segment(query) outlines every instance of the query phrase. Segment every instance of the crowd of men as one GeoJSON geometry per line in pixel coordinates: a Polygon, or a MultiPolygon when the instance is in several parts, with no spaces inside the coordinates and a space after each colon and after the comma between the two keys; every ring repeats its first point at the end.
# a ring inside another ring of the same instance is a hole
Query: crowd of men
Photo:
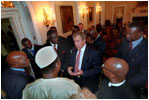
{"type": "Polygon", "coordinates": [[[21,44],[22,42],[23,47],[22,51],[14,51],[9,53],[7,57],[7,61],[9,68],[5,69],[2,74],[2,86],[7,94],[6,98],[10,98],[15,99],[19,98],[28,99],[68,99],[72,98],[83,99],[81,98],[88,99],[133,99],[140,98],[142,89],[145,88],[145,85],[148,81],[148,45],[147,41],[143,38],[144,25],[139,22],[133,22],[128,25],[125,31],[126,36],[121,44],[117,54],[113,57],[110,58],[105,61],[103,60],[104,52],[106,48],[106,44],[103,39],[101,35],[97,32],[95,28],[93,27],[88,30],[84,30],[82,22],[74,26],[72,30],[72,34],[65,39],[64,37],[58,36],[58,32],[55,26],[50,27],[47,33],[47,39],[45,44],[41,45],[35,45],[27,38],[22,39],[21,44]]]}

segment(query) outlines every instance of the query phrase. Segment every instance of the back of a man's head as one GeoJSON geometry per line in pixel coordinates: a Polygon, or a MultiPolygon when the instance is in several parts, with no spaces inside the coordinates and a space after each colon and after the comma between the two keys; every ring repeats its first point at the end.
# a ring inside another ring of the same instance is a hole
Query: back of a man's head
{"type": "Polygon", "coordinates": [[[72,29],[72,33],[79,31],[79,27],[76,25],[74,25],[72,29]]]}
{"type": "Polygon", "coordinates": [[[27,59],[27,56],[24,52],[20,51],[13,51],[9,53],[6,60],[7,60],[8,65],[13,68],[24,68],[29,66],[29,59],[27,59]]]}
{"type": "Polygon", "coordinates": [[[96,98],[95,94],[92,93],[89,89],[84,87],[85,88],[81,88],[83,89],[77,94],[72,95],[70,98],[71,99],[97,99],[97,96],[96,98]]]}
{"type": "Polygon", "coordinates": [[[104,62],[103,69],[104,70],[106,70],[104,74],[105,74],[106,77],[110,79],[111,78],[110,75],[111,74],[114,74],[115,75],[115,79],[116,78],[119,80],[124,80],[128,72],[129,66],[128,68],[128,63],[124,60],[119,58],[113,57],[110,58],[104,62]],[[109,72],[110,74],[108,74],[106,73],[109,72]]]}
{"type": "MultiPolygon", "coordinates": [[[[42,73],[45,74],[53,73],[55,71],[56,67],[56,63],[58,63],[59,59],[57,54],[55,50],[54,50],[52,46],[47,46],[42,48],[37,52],[37,53],[35,57],[35,61],[38,66],[41,70],[42,73]]],[[[59,67],[61,66],[59,65],[58,65],[59,67]]]]}

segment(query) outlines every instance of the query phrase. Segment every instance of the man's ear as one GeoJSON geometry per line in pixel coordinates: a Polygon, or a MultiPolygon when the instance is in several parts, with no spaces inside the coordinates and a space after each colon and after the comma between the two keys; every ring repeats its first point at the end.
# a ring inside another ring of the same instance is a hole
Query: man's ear
{"type": "Polygon", "coordinates": [[[60,66],[58,60],[55,65],[56,69],[59,71],[60,70],[60,66]]]}
{"type": "Polygon", "coordinates": [[[113,73],[111,73],[110,77],[113,78],[115,78],[115,74],[113,73]]]}

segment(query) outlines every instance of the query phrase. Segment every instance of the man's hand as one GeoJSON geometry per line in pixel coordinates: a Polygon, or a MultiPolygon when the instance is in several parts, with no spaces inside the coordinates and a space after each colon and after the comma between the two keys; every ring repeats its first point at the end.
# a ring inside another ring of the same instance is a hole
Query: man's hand
{"type": "Polygon", "coordinates": [[[77,72],[76,73],[72,72],[73,67],[69,66],[68,69],[68,73],[72,76],[79,76],[83,75],[83,71],[81,70],[80,70],[77,72]]]}
{"type": "Polygon", "coordinates": [[[74,73],[74,76],[79,76],[83,75],[83,71],[81,70],[77,71],[79,72],[74,73]]]}
{"type": "Polygon", "coordinates": [[[68,72],[71,76],[73,74],[72,69],[74,68],[70,66],[68,68],[68,72]]]}

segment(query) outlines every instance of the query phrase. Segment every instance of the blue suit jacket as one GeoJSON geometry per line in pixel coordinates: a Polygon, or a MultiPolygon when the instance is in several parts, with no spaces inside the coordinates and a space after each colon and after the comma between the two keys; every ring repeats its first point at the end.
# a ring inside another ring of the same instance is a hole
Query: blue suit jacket
{"type": "Polygon", "coordinates": [[[148,45],[146,40],[144,38],[133,50],[129,50],[130,41],[129,43],[125,38],[124,41],[123,41],[119,50],[116,56],[121,58],[127,61],[127,62],[129,66],[129,70],[126,79],[127,77],[127,79],[129,83],[132,87],[137,89],[138,87],[138,89],[145,86],[145,82],[147,81],[148,77],[148,45]]]}
{"type": "MultiPolygon", "coordinates": [[[[99,52],[92,48],[88,46],[87,45],[84,53],[83,58],[81,69],[82,71],[83,69],[83,75],[79,77],[74,77],[74,79],[76,82],[77,83],[82,87],[86,87],[88,88],[94,93],[98,90],[99,80],[99,74],[101,69],[100,69],[101,64],[100,60],[101,58],[99,54],[99,52]]],[[[72,51],[70,63],[70,66],[74,67],[75,65],[76,59],[77,49],[75,48],[73,48],[72,51]]]]}

